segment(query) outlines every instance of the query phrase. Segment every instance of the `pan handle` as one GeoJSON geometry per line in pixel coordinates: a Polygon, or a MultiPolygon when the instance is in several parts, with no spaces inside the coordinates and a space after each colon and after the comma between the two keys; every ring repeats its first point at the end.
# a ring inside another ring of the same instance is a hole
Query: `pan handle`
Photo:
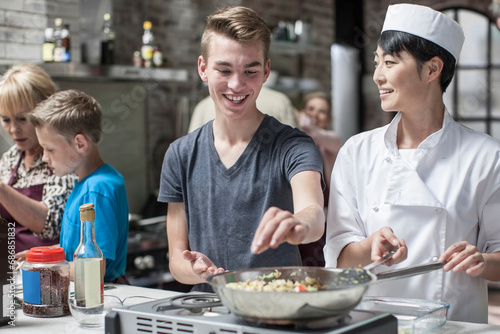
{"type": "Polygon", "coordinates": [[[377,278],[376,282],[404,278],[413,276],[423,274],[442,268],[445,264],[437,261],[437,256],[432,262],[427,264],[411,267],[393,270],[376,274],[377,278]]]}

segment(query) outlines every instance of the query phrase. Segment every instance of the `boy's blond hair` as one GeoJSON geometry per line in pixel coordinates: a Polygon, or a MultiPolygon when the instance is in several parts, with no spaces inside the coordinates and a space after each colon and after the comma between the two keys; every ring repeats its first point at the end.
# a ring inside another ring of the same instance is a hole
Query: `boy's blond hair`
{"type": "Polygon", "coordinates": [[[83,92],[71,89],[55,93],[47,99],[41,102],[30,116],[31,123],[36,127],[49,126],[70,141],[78,134],[83,134],[96,144],[102,139],[102,125],[101,123],[102,115],[100,106],[94,98],[83,92]]]}
{"type": "Polygon", "coordinates": [[[56,92],[56,86],[47,73],[39,66],[32,64],[17,64],[8,69],[4,74],[0,80],[0,113],[5,116],[13,118],[15,114],[25,108],[31,111],[40,102],[56,92]]]}
{"type": "Polygon", "coordinates": [[[228,7],[218,10],[213,14],[207,17],[207,24],[201,40],[202,55],[206,62],[209,56],[208,52],[211,40],[214,35],[220,35],[241,43],[245,43],[257,41],[262,41],[264,48],[264,60],[267,61],[268,57],[271,40],[271,31],[259,15],[259,14],[252,9],[240,6],[228,7]]]}

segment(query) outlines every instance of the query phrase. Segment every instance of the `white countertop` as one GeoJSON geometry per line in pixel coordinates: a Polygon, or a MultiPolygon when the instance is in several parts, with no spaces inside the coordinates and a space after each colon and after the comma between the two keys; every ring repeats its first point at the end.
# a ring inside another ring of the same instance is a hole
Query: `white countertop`
{"type": "MultiPolygon", "coordinates": [[[[80,327],[79,323],[70,315],[61,317],[51,318],[38,318],[25,316],[21,309],[16,311],[15,327],[9,326],[0,327],[0,330],[4,329],[8,329],[9,333],[30,334],[36,333],[53,334],[64,334],[68,333],[75,334],[100,333],[104,333],[104,328],[89,329],[80,327]]],[[[130,305],[147,302],[150,299],[142,298],[134,298],[134,296],[143,297],[147,297],[151,299],[155,299],[166,298],[180,293],[179,292],[164,290],[144,288],[135,286],[106,284],[106,286],[113,285],[115,289],[106,290],[104,294],[114,295],[123,299],[128,296],[125,304],[130,305]]]]}
{"type": "MultiPolygon", "coordinates": [[[[25,316],[21,310],[17,310],[16,315],[15,326],[8,326],[0,327],[0,331],[8,329],[9,333],[24,334],[40,333],[51,334],[64,334],[68,333],[75,334],[104,333],[104,328],[92,329],[88,329],[80,327],[76,320],[71,315],[55,318],[36,318],[25,316]]],[[[115,295],[123,299],[128,296],[125,305],[131,305],[145,302],[149,300],[141,297],[146,297],[150,299],[156,299],[165,298],[181,293],[174,291],[152,289],[134,286],[120,285],[112,285],[116,287],[105,291],[105,294],[115,295]]],[[[443,327],[431,332],[438,334],[453,334],[462,333],[487,334],[500,333],[500,326],[449,321],[443,327]]]]}

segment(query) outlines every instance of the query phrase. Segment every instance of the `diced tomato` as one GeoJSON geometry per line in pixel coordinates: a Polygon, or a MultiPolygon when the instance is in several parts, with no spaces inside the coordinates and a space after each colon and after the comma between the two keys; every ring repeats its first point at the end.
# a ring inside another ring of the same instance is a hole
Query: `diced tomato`
{"type": "Polygon", "coordinates": [[[301,285],[296,286],[294,289],[295,292],[306,292],[307,290],[305,286],[301,284],[301,285]]]}

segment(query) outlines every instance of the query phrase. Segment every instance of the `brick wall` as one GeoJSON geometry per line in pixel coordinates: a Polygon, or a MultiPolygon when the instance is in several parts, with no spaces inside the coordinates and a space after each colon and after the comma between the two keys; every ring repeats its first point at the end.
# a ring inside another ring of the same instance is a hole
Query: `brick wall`
{"type": "MultiPolygon", "coordinates": [[[[189,93],[190,106],[206,94],[206,89],[197,77],[196,68],[196,59],[199,53],[199,41],[205,22],[205,17],[217,7],[232,4],[239,4],[251,7],[261,14],[267,23],[273,28],[281,20],[311,19],[312,41],[321,49],[309,52],[301,58],[282,54],[272,54],[272,68],[277,70],[283,75],[318,79],[323,90],[330,91],[330,56],[329,47],[334,41],[334,0],[236,0],[232,1],[210,0],[113,0],[113,19],[117,37],[117,52],[116,63],[121,64],[131,64],[133,51],[140,49],[143,21],[149,18],[153,23],[153,29],[157,40],[160,44],[168,61],[169,66],[189,69],[196,83],[195,89],[189,93]],[[296,72],[300,64],[302,64],[301,74],[296,72]]],[[[53,26],[54,18],[59,17],[71,24],[72,42],[72,56],[74,61],[80,61],[80,15],[80,4],[86,6],[87,0],[18,0],[14,1],[0,1],[0,59],[1,63],[30,62],[40,62],[44,30],[45,26],[53,26]]],[[[375,48],[387,5],[403,1],[380,0],[368,0],[363,2],[364,8],[364,22],[362,27],[355,27],[359,32],[359,42],[364,54],[362,84],[362,109],[365,115],[363,129],[370,129],[386,123],[392,118],[390,114],[380,113],[378,94],[371,79],[372,71],[372,52],[375,48]]],[[[410,2],[426,5],[440,9],[456,6],[473,9],[487,14],[490,0],[449,0],[443,1],[419,0],[410,2]]],[[[300,105],[299,95],[292,96],[297,107],[300,105]]],[[[289,92],[291,96],[297,92],[289,92]]]]}
{"type": "MultiPolygon", "coordinates": [[[[133,52],[140,49],[143,30],[142,26],[143,20],[151,20],[156,41],[161,47],[170,67],[189,69],[198,83],[198,90],[192,94],[195,101],[208,93],[197,77],[196,60],[199,54],[199,40],[205,24],[205,17],[219,7],[231,4],[239,4],[250,7],[259,12],[271,28],[276,26],[280,20],[295,21],[296,19],[309,20],[311,25],[311,42],[318,47],[302,56],[277,54],[272,54],[272,68],[278,70],[282,76],[290,76],[298,78],[312,78],[318,80],[322,89],[330,91],[330,46],[334,40],[333,22],[334,0],[252,0],[229,1],[171,0],[112,0],[112,16],[114,28],[116,32],[116,64],[131,64],[133,52]]],[[[0,2],[0,59],[2,63],[30,62],[41,63],[41,45],[44,39],[44,29],[48,26],[54,26],[55,17],[61,17],[71,27],[72,60],[77,63],[82,59],[80,47],[80,27],[85,18],[80,18],[81,6],[96,6],[100,1],[80,0],[18,0],[0,2]]],[[[295,98],[294,102],[299,105],[300,91],[287,92],[295,98]]]]}
{"type": "Polygon", "coordinates": [[[200,40],[205,24],[205,17],[211,13],[217,8],[231,4],[238,4],[249,7],[259,12],[270,27],[276,26],[280,20],[310,19],[312,28],[312,42],[322,49],[311,52],[302,58],[302,68],[301,73],[296,73],[300,59],[296,56],[276,54],[271,54],[272,68],[280,71],[282,75],[317,79],[323,89],[330,91],[330,46],[333,42],[333,0],[316,0],[310,1],[290,0],[286,1],[282,0],[205,1],[187,0],[151,0],[147,2],[136,0],[113,0],[113,11],[115,15],[114,23],[117,36],[117,62],[123,64],[130,63],[134,51],[140,49],[142,32],[142,22],[147,19],[152,20],[155,39],[160,45],[168,61],[169,66],[189,69],[198,82],[198,90],[194,99],[200,98],[208,93],[197,77],[197,58],[200,53],[200,40]]]}
{"type": "MultiPolygon", "coordinates": [[[[79,0],[41,0],[37,1],[31,0],[11,0],[9,1],[0,1],[0,62],[5,63],[32,62],[37,63],[41,63],[41,46],[44,40],[44,31],[47,26],[54,26],[54,19],[57,17],[62,17],[64,22],[70,23],[70,28],[75,31],[73,45],[79,45],[79,0]]],[[[79,48],[74,48],[75,59],[80,59],[80,53],[79,48]]]]}

